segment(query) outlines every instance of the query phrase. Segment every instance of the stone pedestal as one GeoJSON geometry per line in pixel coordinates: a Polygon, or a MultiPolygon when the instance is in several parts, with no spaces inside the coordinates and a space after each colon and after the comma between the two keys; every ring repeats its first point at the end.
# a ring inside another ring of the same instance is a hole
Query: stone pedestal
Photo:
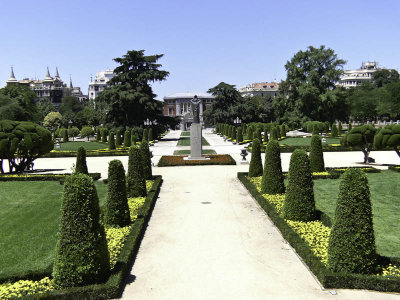
{"type": "Polygon", "coordinates": [[[191,151],[189,157],[186,159],[191,160],[203,160],[208,158],[203,157],[202,154],[202,128],[201,124],[197,123],[192,123],[190,129],[190,135],[191,151]]]}

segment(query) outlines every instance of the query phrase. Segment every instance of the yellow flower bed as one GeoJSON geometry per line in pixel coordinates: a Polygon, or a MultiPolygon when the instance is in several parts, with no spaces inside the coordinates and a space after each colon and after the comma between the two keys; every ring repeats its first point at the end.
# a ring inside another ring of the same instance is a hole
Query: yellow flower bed
{"type": "Polygon", "coordinates": [[[330,173],[325,171],[323,172],[313,172],[312,175],[315,176],[325,176],[330,175],[330,173]]]}
{"type": "MultiPolygon", "coordinates": [[[[48,276],[39,281],[22,280],[12,283],[8,283],[0,284],[0,299],[6,299],[19,298],[28,295],[32,295],[54,290],[54,286],[52,280],[48,276]]],[[[120,228],[109,227],[105,228],[107,243],[110,255],[110,265],[111,269],[115,266],[119,254],[125,243],[126,238],[130,231],[132,225],[120,228]]],[[[132,223],[136,220],[138,211],[145,201],[146,197],[138,197],[134,198],[128,198],[128,204],[130,211],[130,215],[132,223]]],[[[151,188],[154,181],[150,180],[146,180],[146,188],[148,192],[151,188]]]]}
{"type": "Polygon", "coordinates": [[[46,174],[13,174],[8,174],[6,175],[0,175],[0,177],[7,178],[12,178],[19,177],[17,178],[24,177],[33,177],[31,176],[38,177],[46,177],[50,176],[55,177],[65,177],[65,175],[61,174],[50,174],[52,175],[46,174]]]}
{"type": "Polygon", "coordinates": [[[328,250],[329,238],[331,229],[322,224],[322,222],[318,221],[305,222],[297,221],[285,220],[290,227],[303,239],[305,240],[310,247],[313,253],[326,265],[328,261],[328,250]]]}
{"type": "Polygon", "coordinates": [[[400,266],[396,266],[396,265],[389,264],[387,267],[383,268],[382,273],[378,275],[380,276],[387,277],[387,278],[394,277],[399,277],[400,275],[400,266]]]}

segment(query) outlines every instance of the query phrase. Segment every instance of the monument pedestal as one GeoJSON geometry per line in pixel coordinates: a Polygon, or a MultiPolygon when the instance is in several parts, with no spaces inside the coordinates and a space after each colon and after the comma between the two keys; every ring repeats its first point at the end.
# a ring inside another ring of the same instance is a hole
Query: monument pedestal
{"type": "Polygon", "coordinates": [[[183,159],[188,160],[205,160],[210,159],[202,156],[202,125],[199,123],[192,123],[190,129],[190,137],[191,151],[189,157],[183,159]]]}

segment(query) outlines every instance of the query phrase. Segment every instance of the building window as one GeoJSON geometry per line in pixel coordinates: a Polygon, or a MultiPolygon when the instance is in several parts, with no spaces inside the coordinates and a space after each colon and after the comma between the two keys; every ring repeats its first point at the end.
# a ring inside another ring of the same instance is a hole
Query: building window
{"type": "Polygon", "coordinates": [[[168,115],[173,115],[173,111],[174,111],[172,107],[169,107],[168,110],[168,115]]]}

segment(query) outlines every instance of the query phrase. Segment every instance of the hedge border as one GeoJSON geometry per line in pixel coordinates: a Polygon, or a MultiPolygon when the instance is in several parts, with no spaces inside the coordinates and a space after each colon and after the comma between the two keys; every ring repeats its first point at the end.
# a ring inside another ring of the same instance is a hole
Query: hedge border
{"type": "Polygon", "coordinates": [[[169,155],[165,155],[161,157],[158,163],[158,167],[162,167],[183,166],[187,166],[210,165],[236,165],[236,161],[233,159],[231,155],[227,154],[206,154],[205,157],[209,157],[211,159],[209,160],[184,160],[183,158],[188,156],[186,155],[175,155],[171,156],[169,155]],[[215,160],[215,159],[219,159],[217,158],[225,158],[228,160],[225,162],[220,162],[215,160]],[[179,162],[169,162],[168,159],[172,159],[177,160],[179,159],[179,162]]]}
{"type": "Polygon", "coordinates": [[[387,169],[395,171],[396,172],[400,172],[400,166],[396,165],[391,165],[387,167],[389,168],[387,169]]]}
{"type": "MultiPolygon", "coordinates": [[[[125,280],[133,265],[146,229],[159,194],[162,182],[162,176],[158,175],[153,177],[154,182],[152,187],[149,192],[143,205],[138,212],[138,216],[134,223],[130,232],[126,239],[125,244],[120,253],[116,264],[107,282],[102,284],[96,284],[80,287],[76,287],[62,290],[58,290],[41,294],[32,295],[36,299],[89,299],[93,300],[104,299],[112,299],[121,297],[126,282],[125,280]]],[[[32,299],[32,296],[26,296],[20,299],[32,299]]]]}
{"type": "MultiPolygon", "coordinates": [[[[288,243],[293,247],[298,255],[308,267],[319,281],[324,288],[349,289],[363,289],[390,292],[400,292],[400,279],[388,279],[384,277],[379,277],[375,275],[350,274],[344,273],[335,273],[331,271],[315,256],[306,242],[277,214],[273,205],[268,202],[251,182],[247,178],[248,173],[242,172],[237,173],[238,178],[244,186],[265,211],[274,224],[279,230],[288,243]]],[[[388,262],[391,258],[379,257],[380,261],[388,262]]],[[[319,211],[321,220],[323,222],[324,214],[319,211]]]]}
{"type": "MultiPolygon", "coordinates": [[[[24,173],[26,174],[12,174],[0,175],[0,181],[60,181],[64,180],[66,176],[70,176],[71,174],[72,173],[53,174],[55,173],[41,174],[29,174],[24,173]],[[13,176],[8,176],[11,175],[13,176]]],[[[88,175],[94,179],[92,180],[98,181],[101,177],[101,173],[89,173],[88,175]]]]}

